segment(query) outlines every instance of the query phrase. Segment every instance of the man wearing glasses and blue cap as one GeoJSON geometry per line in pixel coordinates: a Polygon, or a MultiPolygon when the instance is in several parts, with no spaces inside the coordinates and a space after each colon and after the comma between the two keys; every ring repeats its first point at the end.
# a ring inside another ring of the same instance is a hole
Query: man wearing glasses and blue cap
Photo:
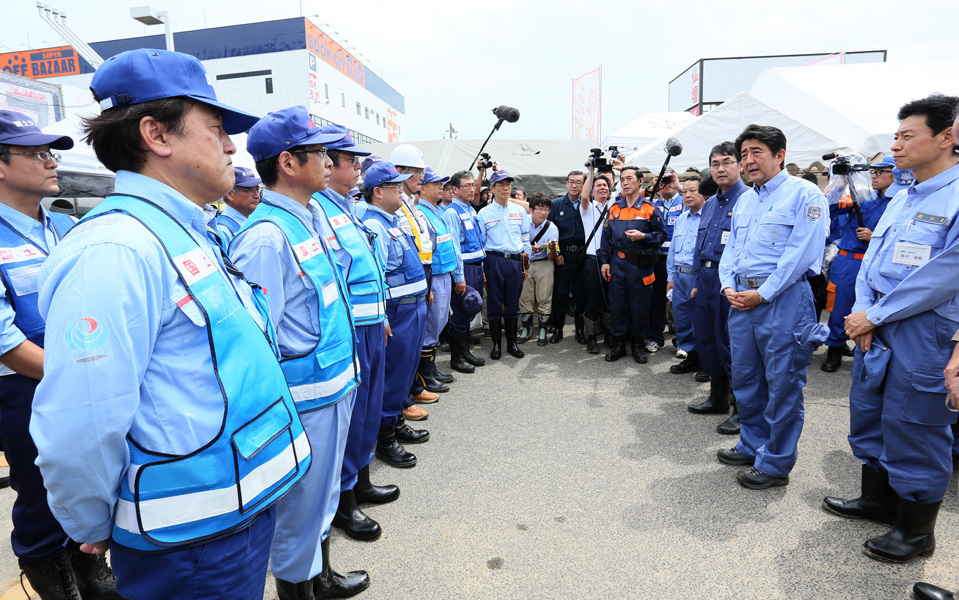
{"type": "Polygon", "coordinates": [[[261,200],[261,180],[252,169],[244,167],[236,167],[234,188],[223,197],[226,207],[216,218],[216,227],[222,238],[223,243],[228,246],[234,237],[261,200]]]}
{"type": "Polygon", "coordinates": [[[292,491],[279,501],[270,563],[280,600],[352,596],[370,586],[367,572],[354,572],[341,576],[330,569],[329,530],[339,501],[341,469],[355,393],[360,377],[353,320],[342,270],[316,223],[326,218],[311,197],[326,189],[330,174],[325,144],[343,139],[343,133],[324,134],[302,106],[296,106],[268,114],[248,132],[247,149],[266,188],[261,202],[231,243],[229,253],[239,269],[267,290],[271,321],[275,329],[280,361],[312,449],[314,461],[309,473],[292,491]]]}
{"type": "Polygon", "coordinates": [[[60,156],[52,150],[69,150],[74,144],[70,137],[43,134],[32,119],[18,112],[0,110],[0,411],[0,441],[10,468],[10,485],[17,494],[13,508],[12,548],[27,579],[42,598],[78,598],[81,594],[91,598],[118,598],[113,577],[104,557],[79,552],[79,545],[71,541],[50,510],[40,470],[35,464],[37,450],[28,430],[35,390],[43,375],[45,325],[38,310],[37,275],[46,258],[75,222],[71,217],[46,211],[41,205],[42,198],[59,194],[56,169],[60,156]]]}
{"type": "Polygon", "coordinates": [[[115,192],[73,229],[52,252],[40,271],[38,304],[49,333],[43,365],[49,374],[38,386],[30,426],[51,508],[67,534],[92,555],[109,549],[121,596],[140,599],[262,599],[274,523],[274,504],[311,469],[311,450],[277,356],[263,291],[252,287],[210,239],[203,206],[218,200],[234,186],[233,144],[228,135],[248,130],[258,118],[218,102],[208,75],[196,57],[158,50],[133,50],[110,58],[96,71],[90,87],[103,112],[83,124],[99,160],[116,174],[115,192]]]}

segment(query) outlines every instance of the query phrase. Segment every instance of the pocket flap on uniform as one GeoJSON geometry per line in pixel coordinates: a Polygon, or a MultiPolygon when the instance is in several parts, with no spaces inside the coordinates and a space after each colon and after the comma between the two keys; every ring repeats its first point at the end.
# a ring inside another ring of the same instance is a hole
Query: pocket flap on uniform
{"type": "Polygon", "coordinates": [[[944,376],[942,372],[925,370],[914,370],[912,376],[912,384],[913,388],[921,392],[940,393],[944,395],[948,393],[944,381],[944,376]]]}
{"type": "Polygon", "coordinates": [[[760,224],[772,224],[794,226],[796,220],[794,215],[789,212],[778,211],[768,212],[766,216],[761,219],[760,224]]]}
{"type": "Polygon", "coordinates": [[[243,426],[232,435],[232,442],[237,454],[245,460],[250,460],[263,448],[284,431],[292,425],[292,416],[281,398],[258,416],[243,426]]]}
{"type": "Polygon", "coordinates": [[[353,282],[348,285],[350,294],[358,296],[376,294],[380,292],[381,290],[380,282],[375,280],[368,281],[353,282]]]}
{"type": "Polygon", "coordinates": [[[321,368],[325,368],[351,357],[352,359],[353,341],[350,337],[333,346],[325,348],[320,352],[316,353],[317,361],[321,368]]]}

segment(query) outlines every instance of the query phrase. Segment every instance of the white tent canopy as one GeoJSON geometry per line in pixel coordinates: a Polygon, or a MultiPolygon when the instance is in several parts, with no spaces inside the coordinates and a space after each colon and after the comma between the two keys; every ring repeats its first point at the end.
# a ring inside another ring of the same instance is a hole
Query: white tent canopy
{"type": "Polygon", "coordinates": [[[804,167],[815,161],[820,161],[822,153],[837,150],[849,153],[850,149],[812,127],[786,115],[782,112],[742,91],[723,104],[668,136],[648,145],[628,158],[628,164],[644,167],[656,172],[667,156],[664,150],[666,137],[674,137],[684,145],[682,154],[671,159],[670,166],[680,172],[692,167],[703,169],[708,165],[709,153],[712,147],[725,141],[733,141],[746,126],[752,123],[775,126],[782,129],[787,139],[786,162],[797,164],[804,167]]]}
{"type": "Polygon", "coordinates": [[[627,155],[675,131],[697,118],[689,112],[668,112],[666,113],[648,113],[644,114],[617,132],[610,134],[603,140],[601,147],[617,146],[621,152],[627,155]]]}

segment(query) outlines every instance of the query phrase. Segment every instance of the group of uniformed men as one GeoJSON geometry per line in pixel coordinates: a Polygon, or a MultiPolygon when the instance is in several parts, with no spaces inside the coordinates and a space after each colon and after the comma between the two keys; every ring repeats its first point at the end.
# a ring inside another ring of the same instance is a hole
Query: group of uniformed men
{"type": "MultiPolygon", "coordinates": [[[[538,310],[541,342],[551,313],[558,344],[572,297],[577,339],[595,354],[607,321],[611,362],[625,356],[628,340],[637,363],[664,345],[666,295],[671,293],[681,374],[702,368],[712,392],[690,412],[727,413],[733,397],[742,423],[740,443],[718,454],[747,488],[787,485],[803,423],[802,392],[814,347],[826,341],[833,372],[849,338],[857,343],[853,368],[850,445],[863,464],[861,497],[823,500],[826,511],[888,523],[892,530],[865,543],[867,555],[900,563],[934,552],[936,516],[951,475],[954,413],[942,379],[959,325],[959,281],[948,269],[959,248],[959,171],[953,126],[959,99],[937,95],[903,106],[892,161],[873,164],[877,198],[851,226],[848,205],[830,207],[818,187],[783,170],[787,139],[776,127],[751,125],[710,152],[711,198],[703,198],[708,181],[686,180],[680,197],[676,174],[665,177],[660,199],[644,197],[642,171],[619,164],[618,197],[610,174],[571,172],[563,198],[529,204],[534,217],[510,198],[512,177],[500,169],[490,175],[491,202],[477,213],[481,195],[469,170],[443,178],[427,167],[418,148],[402,144],[386,162],[355,146],[343,126],[316,127],[302,106],[257,117],[219,103],[199,60],[169,51],[137,50],[114,56],[96,72],[91,87],[103,111],[84,126],[101,163],[116,173],[116,191],[80,222],[44,209],[39,200],[57,192],[55,150],[71,148],[71,138],[46,135],[18,113],[0,112],[0,398],[0,435],[17,495],[12,546],[27,577],[42,598],[261,598],[269,560],[280,598],[348,597],[369,587],[365,571],[338,574],[328,564],[331,525],[360,540],[376,539],[382,530],[358,505],[394,501],[400,489],[370,483],[371,455],[400,468],[417,462],[402,444],[426,442],[430,433],[410,427],[455,379],[435,368],[436,347],[446,327],[454,370],[468,374],[485,363],[469,351],[469,326],[480,309],[484,285],[494,361],[506,353],[522,358],[516,339],[533,337],[533,310],[538,310]],[[817,318],[808,278],[820,272],[831,215],[840,252],[831,274],[835,300],[828,338],[817,318]],[[232,166],[232,134],[246,131],[257,173],[232,166]],[[911,171],[914,182],[889,200],[892,168],[911,171]],[[551,294],[533,291],[520,304],[525,278],[551,288],[551,294]],[[363,197],[354,203],[363,156],[363,197]],[[222,198],[228,206],[220,215],[210,205],[222,198]],[[109,547],[113,571],[102,558],[109,547]]],[[[959,355],[950,364],[959,380],[959,355]]]]}

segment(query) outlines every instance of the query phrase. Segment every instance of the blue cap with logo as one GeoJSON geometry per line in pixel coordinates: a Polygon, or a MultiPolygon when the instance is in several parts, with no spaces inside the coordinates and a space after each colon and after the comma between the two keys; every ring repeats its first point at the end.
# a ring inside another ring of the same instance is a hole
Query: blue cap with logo
{"type": "Polygon", "coordinates": [[[479,312],[482,308],[483,303],[482,296],[477,290],[467,285],[462,303],[465,310],[469,313],[474,313],[479,312]]]}
{"type": "Polygon", "coordinates": [[[870,168],[895,168],[895,164],[894,160],[891,156],[883,158],[881,161],[870,165],[870,168]]]}
{"type": "Polygon", "coordinates": [[[431,168],[427,167],[424,171],[424,177],[420,185],[424,185],[435,182],[441,182],[441,187],[451,178],[447,177],[442,177],[433,171],[431,168]]]}
{"type": "Polygon", "coordinates": [[[245,167],[235,167],[235,186],[240,187],[254,187],[259,186],[262,182],[261,180],[253,170],[245,167]]]}
{"type": "Polygon", "coordinates": [[[343,139],[344,133],[325,134],[316,126],[305,107],[299,105],[271,113],[257,122],[249,132],[247,140],[247,150],[257,162],[268,159],[294,147],[320,144],[324,145],[343,139]]]}
{"type": "Polygon", "coordinates": [[[90,87],[100,102],[101,109],[105,111],[117,107],[142,103],[171,97],[185,97],[222,110],[223,130],[228,134],[237,134],[248,130],[259,120],[256,116],[226,105],[218,101],[209,75],[199,60],[190,55],[162,50],[136,49],[118,54],[110,58],[99,67],[93,76],[90,87]]]}
{"type": "Polygon", "coordinates": [[[335,150],[352,153],[358,156],[369,156],[373,153],[361,149],[355,145],[348,129],[344,126],[333,124],[328,124],[321,127],[321,132],[325,134],[340,134],[345,137],[337,141],[327,144],[328,150],[335,150]]]}
{"type": "Polygon", "coordinates": [[[490,179],[490,185],[500,181],[507,180],[513,181],[513,179],[506,170],[501,170],[494,172],[490,179]]]}
{"type": "Polygon", "coordinates": [[[887,189],[884,196],[893,197],[900,191],[907,189],[916,181],[912,171],[908,169],[901,170],[895,167],[892,171],[894,179],[893,183],[887,189]]]}
{"type": "Polygon", "coordinates": [[[363,160],[361,164],[361,172],[364,173],[372,166],[383,161],[382,157],[371,155],[363,160]]]}
{"type": "Polygon", "coordinates": [[[386,184],[401,182],[411,178],[412,174],[400,174],[393,163],[383,161],[375,164],[368,169],[364,176],[364,188],[371,189],[386,184]]]}
{"type": "Polygon", "coordinates": [[[74,140],[68,136],[63,136],[44,134],[33,119],[21,113],[2,109],[0,113],[0,144],[24,146],[40,146],[49,145],[51,149],[68,150],[74,146],[74,140]]]}

